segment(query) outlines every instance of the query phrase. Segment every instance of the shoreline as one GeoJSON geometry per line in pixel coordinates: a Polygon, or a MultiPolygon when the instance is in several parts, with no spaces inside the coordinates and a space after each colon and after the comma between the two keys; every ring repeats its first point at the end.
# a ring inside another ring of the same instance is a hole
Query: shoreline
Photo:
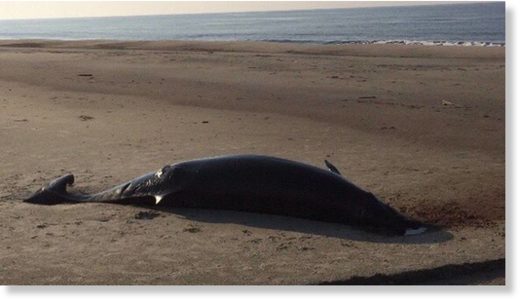
{"type": "Polygon", "coordinates": [[[0,37],[0,42],[7,41],[50,41],[68,42],[91,41],[97,41],[118,42],[122,43],[127,42],[189,42],[211,43],[213,42],[230,43],[256,43],[254,42],[267,43],[296,44],[327,45],[405,45],[428,46],[466,47],[470,46],[475,47],[506,47],[506,42],[478,41],[458,41],[436,40],[412,40],[402,39],[380,40],[336,40],[326,41],[304,40],[264,39],[266,40],[134,40],[100,39],[93,38],[71,39],[55,37],[56,38],[24,38],[0,37]]]}
{"type": "Polygon", "coordinates": [[[261,40],[260,42],[291,43],[296,43],[326,45],[397,45],[410,45],[433,46],[450,46],[448,47],[456,46],[465,47],[469,46],[486,47],[505,47],[507,43],[503,42],[475,41],[445,41],[441,40],[439,41],[403,40],[352,40],[327,41],[319,42],[311,40],[303,40],[299,41],[295,40],[261,40]]]}
{"type": "Polygon", "coordinates": [[[133,50],[156,51],[186,51],[248,53],[317,55],[371,57],[408,57],[425,58],[460,58],[505,59],[505,47],[459,46],[422,45],[412,44],[326,44],[304,43],[293,43],[258,41],[201,41],[179,40],[145,40],[141,41],[123,40],[64,40],[42,39],[0,39],[0,48],[33,48],[64,49],[133,50]]]}

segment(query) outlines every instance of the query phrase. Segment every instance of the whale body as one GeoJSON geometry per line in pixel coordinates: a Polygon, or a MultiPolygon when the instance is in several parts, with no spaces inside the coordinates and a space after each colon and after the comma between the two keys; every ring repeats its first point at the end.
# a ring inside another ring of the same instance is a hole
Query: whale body
{"type": "Polygon", "coordinates": [[[350,182],[340,174],[339,170],[326,160],[327,170],[300,162],[268,156],[254,155],[233,155],[226,156],[198,159],[168,165],[156,172],[149,173],[116,186],[108,190],[93,194],[83,194],[67,192],[67,186],[73,184],[74,176],[70,174],[57,178],[23,201],[32,203],[45,204],[88,202],[106,202],[126,204],[144,203],[164,207],[182,207],[242,211],[288,216],[356,226],[370,230],[381,231],[393,234],[406,235],[421,233],[426,229],[424,225],[403,215],[373,195],[350,182]]]}

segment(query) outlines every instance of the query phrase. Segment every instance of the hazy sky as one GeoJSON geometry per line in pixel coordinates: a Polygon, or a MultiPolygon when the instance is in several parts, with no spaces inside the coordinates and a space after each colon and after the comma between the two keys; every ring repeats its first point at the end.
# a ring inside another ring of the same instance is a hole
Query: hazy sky
{"type": "Polygon", "coordinates": [[[276,10],[312,9],[327,8],[344,8],[378,6],[399,5],[410,5],[444,3],[451,3],[449,2],[417,1],[408,2],[398,1],[318,1],[307,2],[303,1],[284,1],[264,2],[242,1],[162,1],[158,2],[150,1],[114,1],[110,2],[98,1],[81,2],[77,1],[58,2],[44,1],[0,1],[0,19],[58,18],[67,17],[108,16],[141,15],[174,14],[218,12],[263,11],[276,10]]]}

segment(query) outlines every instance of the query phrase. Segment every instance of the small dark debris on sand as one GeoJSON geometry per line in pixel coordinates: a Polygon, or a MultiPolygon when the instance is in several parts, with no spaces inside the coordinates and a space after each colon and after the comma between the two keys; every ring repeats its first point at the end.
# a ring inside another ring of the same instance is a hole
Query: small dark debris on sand
{"type": "Polygon", "coordinates": [[[28,119],[16,119],[13,121],[18,122],[28,122],[28,119]]]}
{"type": "Polygon", "coordinates": [[[190,228],[185,228],[184,227],[183,232],[196,233],[197,233],[202,231],[198,228],[196,227],[188,227],[190,228]]]}
{"type": "Polygon", "coordinates": [[[155,218],[159,216],[160,216],[160,214],[155,212],[149,211],[141,211],[134,216],[135,219],[146,220],[150,220],[155,218]]]}
{"type": "Polygon", "coordinates": [[[48,225],[44,223],[42,224],[40,224],[36,226],[37,228],[42,229],[47,227],[48,225]]]}
{"type": "Polygon", "coordinates": [[[360,96],[359,99],[376,99],[376,96],[360,96]]]}
{"type": "Polygon", "coordinates": [[[94,117],[85,115],[80,115],[79,118],[81,121],[86,121],[94,119],[94,117]]]}
{"type": "Polygon", "coordinates": [[[78,76],[83,77],[92,77],[93,75],[94,74],[86,73],[82,73],[78,74],[78,76]]]}

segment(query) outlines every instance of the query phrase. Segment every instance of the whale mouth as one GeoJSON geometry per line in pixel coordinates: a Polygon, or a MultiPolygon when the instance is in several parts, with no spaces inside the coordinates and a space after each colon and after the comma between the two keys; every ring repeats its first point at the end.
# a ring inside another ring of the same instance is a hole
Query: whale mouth
{"type": "Polygon", "coordinates": [[[418,228],[409,228],[405,230],[404,236],[408,236],[417,235],[424,233],[427,229],[426,227],[420,227],[418,228]]]}

